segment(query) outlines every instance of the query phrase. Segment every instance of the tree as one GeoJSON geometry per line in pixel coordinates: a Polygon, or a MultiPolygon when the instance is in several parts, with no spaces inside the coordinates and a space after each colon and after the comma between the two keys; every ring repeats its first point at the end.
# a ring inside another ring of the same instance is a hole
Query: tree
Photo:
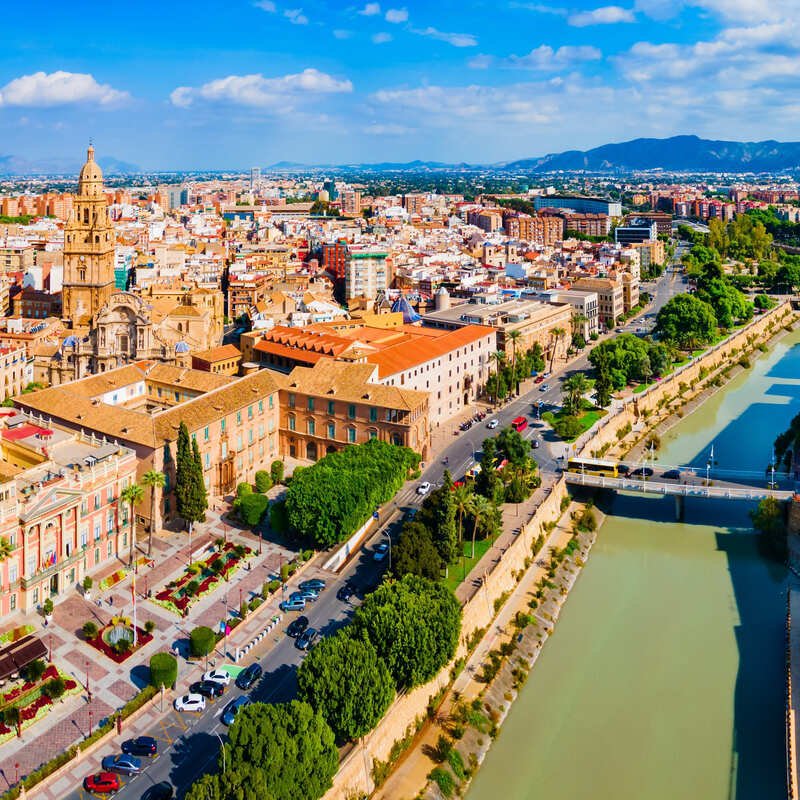
{"type": "Polygon", "coordinates": [[[472,492],[468,486],[463,484],[456,487],[453,496],[453,501],[458,521],[458,540],[460,546],[463,541],[463,520],[464,514],[468,511],[472,492]]]}
{"type": "Polygon", "coordinates": [[[583,372],[577,372],[565,379],[562,385],[562,401],[565,414],[573,415],[580,414],[583,397],[594,385],[594,381],[590,380],[583,372]]]}
{"type": "Polygon", "coordinates": [[[82,625],[82,631],[86,640],[92,640],[97,636],[98,632],[98,627],[93,621],[89,620],[82,625]]]}
{"type": "Polygon", "coordinates": [[[277,485],[283,481],[284,475],[284,465],[282,461],[278,460],[274,460],[271,465],[270,469],[270,473],[273,484],[277,485]]]}
{"type": "Polygon", "coordinates": [[[194,471],[193,464],[193,459],[189,435],[185,422],[181,421],[179,428],[177,440],[176,469],[176,480],[175,485],[176,507],[178,513],[190,527],[196,513],[192,503],[192,488],[194,471]]]}
{"type": "Polygon", "coordinates": [[[202,461],[197,440],[193,438],[192,442],[193,464],[192,501],[193,508],[196,512],[193,522],[205,521],[205,512],[208,507],[208,500],[202,461]]]}
{"type": "Polygon", "coordinates": [[[41,680],[47,668],[45,663],[42,659],[37,659],[25,666],[23,673],[26,680],[31,683],[36,683],[41,680]]]}
{"type": "Polygon", "coordinates": [[[756,510],[750,512],[754,528],[761,534],[760,539],[761,548],[768,556],[783,563],[788,557],[787,534],[783,519],[783,509],[778,500],[770,496],[761,500],[756,510]]]}
{"type": "Polygon", "coordinates": [[[121,491],[120,499],[129,505],[129,516],[131,528],[130,533],[130,545],[129,562],[132,567],[133,561],[136,533],[136,520],[134,507],[140,503],[144,496],[144,490],[138,483],[133,483],[121,491]]]}
{"type": "Polygon", "coordinates": [[[240,482],[237,486],[236,494],[239,499],[244,497],[253,493],[253,489],[251,485],[246,482],[240,482]]]}
{"type": "Polygon", "coordinates": [[[507,334],[508,338],[512,343],[512,369],[516,378],[516,367],[517,361],[516,356],[517,342],[522,336],[520,329],[512,329],[507,334]]]}
{"type": "Polygon", "coordinates": [[[496,469],[496,463],[500,456],[494,439],[486,439],[483,443],[480,463],[481,469],[475,480],[475,492],[492,501],[501,500],[504,491],[502,481],[496,469]]]}
{"type": "Polygon", "coordinates": [[[65,682],[64,679],[59,676],[51,679],[44,685],[43,690],[44,694],[52,700],[56,700],[62,696],[66,690],[65,682]]]}
{"type": "Polygon", "coordinates": [[[565,336],[566,332],[562,327],[554,327],[551,331],[551,335],[552,345],[550,363],[550,371],[552,372],[554,361],[556,354],[559,341],[565,336]]]}
{"type": "Polygon", "coordinates": [[[429,494],[425,500],[418,519],[427,527],[430,532],[433,543],[437,550],[445,567],[457,560],[457,547],[458,543],[455,516],[455,508],[453,500],[453,482],[449,470],[445,470],[443,485],[429,494]]]}
{"type": "Polygon", "coordinates": [[[345,629],[319,643],[301,664],[297,674],[299,699],[308,703],[327,721],[339,742],[351,741],[367,734],[380,721],[395,696],[393,679],[386,665],[378,656],[373,646],[367,640],[350,637],[345,629]]]}
{"type": "Polygon", "coordinates": [[[392,675],[397,689],[410,689],[432,679],[452,658],[457,647],[461,625],[461,607],[451,590],[444,585],[418,576],[406,575],[401,580],[384,584],[369,595],[355,613],[352,624],[353,637],[366,637],[373,645],[379,657],[383,659],[392,675]]]}
{"type": "Polygon", "coordinates": [[[684,349],[691,349],[698,345],[710,342],[716,334],[717,319],[711,306],[694,296],[687,294],[680,294],[670,299],[660,310],[657,315],[656,328],[664,341],[684,349]]]}
{"type": "Polygon", "coordinates": [[[487,498],[481,495],[475,495],[472,499],[472,503],[471,512],[474,518],[472,538],[471,558],[474,559],[475,555],[475,544],[476,534],[480,520],[488,515],[491,508],[491,504],[487,498]]]}
{"type": "Polygon", "coordinates": [[[542,347],[539,342],[534,342],[533,346],[528,350],[528,354],[531,358],[531,368],[533,371],[540,372],[545,369],[545,361],[542,347]]]}
{"type": "Polygon", "coordinates": [[[333,732],[320,713],[314,711],[308,703],[295,700],[289,703],[275,704],[254,703],[240,709],[229,731],[229,741],[225,749],[228,770],[235,773],[245,766],[255,766],[264,771],[267,792],[277,800],[318,800],[332,785],[332,779],[338,768],[338,753],[333,732]]]}
{"type": "Polygon", "coordinates": [[[230,770],[204,775],[191,786],[185,796],[185,800],[276,800],[274,795],[268,789],[267,777],[263,769],[255,765],[243,763],[238,765],[236,770],[230,770]]]}
{"type": "Polygon", "coordinates": [[[169,653],[155,653],[150,660],[150,684],[156,688],[163,686],[168,688],[174,685],[177,680],[178,667],[176,658],[169,653]]]}
{"type": "Polygon", "coordinates": [[[407,574],[414,574],[434,580],[440,579],[443,563],[440,554],[427,527],[419,519],[405,523],[397,541],[392,548],[392,572],[396,577],[400,578],[407,574]]]}
{"type": "Polygon", "coordinates": [[[210,654],[214,649],[216,645],[216,638],[212,629],[205,626],[198,626],[191,631],[190,636],[190,652],[193,657],[201,657],[210,654]]]}
{"type": "Polygon", "coordinates": [[[503,456],[511,463],[517,466],[524,464],[529,460],[531,447],[530,441],[525,439],[516,431],[509,426],[502,429],[498,435],[496,441],[496,446],[498,453],[498,457],[503,456]]]}
{"type": "Polygon", "coordinates": [[[151,502],[150,505],[150,521],[148,541],[148,548],[147,555],[151,556],[153,532],[155,526],[157,495],[157,491],[162,490],[166,484],[166,478],[165,474],[152,468],[142,475],[142,485],[150,489],[151,502]]]}
{"type": "Polygon", "coordinates": [[[237,498],[233,504],[234,509],[242,521],[252,527],[260,524],[269,506],[269,498],[265,495],[251,492],[237,498]]]}
{"type": "MultiPolygon", "coordinates": [[[[500,396],[500,371],[506,359],[506,355],[504,351],[497,350],[490,354],[490,358],[495,361],[496,366],[494,392],[495,404],[499,399],[503,399],[500,396]]],[[[505,396],[505,391],[502,395],[505,396]]]]}
{"type": "Polygon", "coordinates": [[[266,493],[272,486],[272,482],[269,471],[263,470],[258,470],[255,475],[255,488],[258,493],[266,493]]]}
{"type": "Polygon", "coordinates": [[[794,292],[800,285],[800,265],[793,263],[785,263],[779,268],[775,277],[776,285],[784,288],[789,293],[794,292]]]}

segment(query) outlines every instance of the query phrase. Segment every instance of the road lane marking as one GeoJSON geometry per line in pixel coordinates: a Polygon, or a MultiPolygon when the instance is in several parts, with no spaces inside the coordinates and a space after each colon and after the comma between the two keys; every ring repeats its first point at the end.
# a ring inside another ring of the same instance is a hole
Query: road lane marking
{"type": "MultiPolygon", "coordinates": [[[[172,743],[172,739],[169,735],[166,727],[163,720],[159,720],[159,724],[164,732],[164,736],[166,737],[166,741],[171,745],[172,743]]],[[[165,741],[160,737],[154,737],[162,741],[165,741]]]]}

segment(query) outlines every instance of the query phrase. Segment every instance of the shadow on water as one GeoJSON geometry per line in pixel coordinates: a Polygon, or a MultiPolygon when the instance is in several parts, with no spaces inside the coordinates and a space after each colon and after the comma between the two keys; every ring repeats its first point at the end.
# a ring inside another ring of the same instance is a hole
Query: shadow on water
{"type": "Polygon", "coordinates": [[[734,530],[716,534],[717,548],[726,555],[740,623],[734,629],[739,655],[739,661],[734,698],[734,723],[730,797],[737,800],[764,799],[785,797],[785,750],[783,716],[785,587],[786,569],[780,565],[767,561],[759,552],[756,534],[734,530]]]}

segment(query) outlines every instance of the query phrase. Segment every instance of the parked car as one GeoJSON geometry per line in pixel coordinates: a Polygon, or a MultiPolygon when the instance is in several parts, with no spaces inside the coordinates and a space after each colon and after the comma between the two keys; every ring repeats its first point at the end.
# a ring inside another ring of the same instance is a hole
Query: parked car
{"type": "Polygon", "coordinates": [[[375,548],[373,555],[373,559],[378,562],[382,561],[386,556],[388,552],[390,546],[385,542],[380,542],[375,548]]]}
{"type": "Polygon", "coordinates": [[[317,631],[313,628],[308,628],[298,638],[295,646],[299,649],[309,651],[317,637],[317,631]]]}
{"type": "Polygon", "coordinates": [[[102,770],[128,775],[138,774],[141,770],[141,762],[139,758],[127,754],[105,756],[102,760],[101,764],[102,770]]]}
{"type": "Polygon", "coordinates": [[[204,681],[213,681],[221,684],[225,686],[229,685],[231,678],[227,672],[223,670],[212,670],[203,674],[202,679],[204,681]]]}
{"type": "Polygon", "coordinates": [[[356,589],[355,585],[348,581],[338,589],[336,596],[338,600],[345,602],[349,601],[356,593],[356,589]]]}
{"type": "Polygon", "coordinates": [[[158,749],[157,740],[149,736],[141,736],[134,739],[130,739],[123,742],[121,746],[122,753],[138,756],[156,756],[158,749]]]}
{"type": "Polygon", "coordinates": [[[494,429],[499,425],[499,421],[496,419],[492,419],[487,425],[488,430],[489,429],[494,429]]]}
{"type": "Polygon", "coordinates": [[[219,697],[223,695],[225,691],[225,686],[220,683],[213,681],[199,681],[189,685],[190,693],[203,695],[205,697],[211,699],[219,697]]]}
{"type": "Polygon", "coordinates": [[[546,384],[542,384],[539,389],[540,392],[544,392],[548,391],[550,387],[546,384]]]}
{"type": "Polygon", "coordinates": [[[306,602],[303,598],[293,600],[291,599],[283,601],[279,605],[280,609],[285,612],[292,611],[305,610],[306,602]]]}
{"type": "Polygon", "coordinates": [[[425,481],[419,485],[417,489],[417,493],[421,496],[426,495],[429,491],[431,487],[430,482],[425,481]]]}
{"type": "Polygon", "coordinates": [[[166,781],[154,785],[142,796],[142,800],[173,800],[174,794],[174,788],[166,781]]]}
{"type": "Polygon", "coordinates": [[[89,792],[101,794],[108,794],[117,792],[120,788],[120,782],[119,778],[116,774],[109,772],[102,772],[87,776],[84,780],[84,789],[89,792]]]}
{"type": "Polygon", "coordinates": [[[261,667],[258,663],[253,663],[240,673],[236,680],[236,686],[241,689],[244,690],[250,689],[262,675],[263,671],[261,667]]]}
{"type": "Polygon", "coordinates": [[[535,450],[536,449],[540,447],[540,443],[537,439],[533,439],[535,440],[532,440],[532,446],[535,450]]]}
{"type": "Polygon", "coordinates": [[[662,473],[661,477],[665,479],[679,479],[681,474],[680,469],[670,469],[662,473]]]}
{"type": "Polygon", "coordinates": [[[303,589],[300,593],[303,598],[308,602],[313,602],[317,600],[319,596],[319,591],[312,589],[303,589]]]}
{"type": "Polygon", "coordinates": [[[538,375],[535,379],[535,383],[537,384],[541,384],[544,380],[544,375],[538,375]]]}
{"type": "Polygon", "coordinates": [[[205,697],[199,694],[191,693],[178,698],[174,702],[174,708],[178,711],[201,711],[205,709],[206,703],[205,697]]]}
{"type": "Polygon", "coordinates": [[[297,601],[301,600],[305,601],[306,599],[301,591],[293,591],[289,596],[289,601],[297,601]]]}
{"type": "Polygon", "coordinates": [[[287,635],[291,637],[297,637],[305,631],[309,624],[309,619],[305,616],[299,616],[293,620],[287,628],[287,635]]]}
{"type": "Polygon", "coordinates": [[[224,710],[221,718],[223,723],[229,726],[232,725],[235,719],[236,715],[240,709],[250,705],[251,701],[247,696],[241,695],[228,704],[224,710]]]}
{"type": "Polygon", "coordinates": [[[326,588],[326,582],[321,579],[310,579],[300,583],[298,587],[302,590],[310,589],[315,591],[320,592],[326,588]]]}

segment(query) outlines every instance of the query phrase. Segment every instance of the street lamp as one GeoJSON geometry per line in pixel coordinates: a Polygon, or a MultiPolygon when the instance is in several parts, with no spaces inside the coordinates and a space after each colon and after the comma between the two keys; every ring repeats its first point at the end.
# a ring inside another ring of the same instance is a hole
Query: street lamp
{"type": "Polygon", "coordinates": [[[19,762],[15,763],[15,784],[18,783],[19,779],[18,774],[19,766],[19,762]]]}
{"type": "Polygon", "coordinates": [[[221,749],[223,764],[223,773],[227,772],[226,771],[225,761],[226,761],[224,748],[224,744],[219,734],[215,732],[215,734],[219,740],[221,749]]]}
{"type": "Polygon", "coordinates": [[[92,733],[92,712],[91,709],[88,713],[89,719],[89,738],[91,737],[92,733]]]}
{"type": "Polygon", "coordinates": [[[385,535],[388,541],[388,567],[390,573],[391,571],[391,551],[392,541],[390,536],[386,530],[380,532],[385,535]]]}
{"type": "Polygon", "coordinates": [[[88,658],[85,663],[86,671],[86,686],[89,702],[91,702],[91,694],[89,678],[89,663],[88,658]]]}

